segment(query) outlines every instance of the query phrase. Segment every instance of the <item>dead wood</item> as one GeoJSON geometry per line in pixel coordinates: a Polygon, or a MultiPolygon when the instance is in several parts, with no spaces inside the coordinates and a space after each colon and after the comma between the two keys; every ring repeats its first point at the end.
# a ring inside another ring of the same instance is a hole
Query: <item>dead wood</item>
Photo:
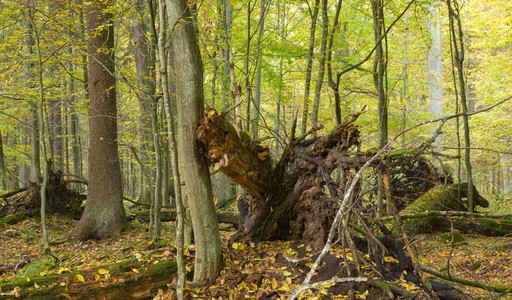
{"type": "MultiPolygon", "coordinates": [[[[68,188],[63,178],[63,174],[61,170],[54,172],[50,171],[47,189],[47,204],[46,211],[50,214],[58,214],[76,219],[80,218],[82,211],[81,203],[85,198],[75,191],[68,188]]],[[[23,194],[17,191],[0,205],[0,216],[13,215],[24,213],[30,215],[37,215],[40,209],[40,186],[41,182],[36,183],[30,183],[28,187],[23,194]]]]}
{"type": "Polygon", "coordinates": [[[331,184],[329,176],[337,166],[335,157],[359,145],[359,132],[354,123],[359,113],[349,116],[328,135],[305,140],[305,136],[298,139],[293,139],[283,152],[278,162],[269,156],[269,149],[252,140],[247,133],[238,130],[227,122],[222,113],[210,109],[201,121],[197,133],[198,139],[204,147],[203,153],[213,167],[223,172],[246,190],[250,196],[250,211],[245,223],[235,236],[233,240],[243,240],[250,239],[255,241],[281,239],[286,240],[300,240],[315,244],[322,244],[326,238],[338,204],[336,195],[325,194],[323,185],[331,184]]]}
{"type": "MultiPolygon", "coordinates": [[[[408,206],[400,213],[403,215],[411,215],[435,211],[457,211],[465,208],[463,198],[467,197],[467,183],[459,183],[461,184],[440,185],[430,190],[408,206]]],[[[413,234],[421,232],[430,231],[438,225],[441,225],[439,218],[428,216],[424,218],[412,218],[406,222],[406,230],[413,234]]],[[[489,203],[485,198],[481,196],[477,189],[473,185],[473,192],[475,204],[484,207],[488,207],[489,203]]]]}

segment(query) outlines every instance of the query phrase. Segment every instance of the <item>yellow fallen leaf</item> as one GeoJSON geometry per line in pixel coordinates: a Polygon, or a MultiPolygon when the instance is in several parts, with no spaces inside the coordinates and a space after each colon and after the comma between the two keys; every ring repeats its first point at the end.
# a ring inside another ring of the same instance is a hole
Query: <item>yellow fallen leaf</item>
{"type": "Polygon", "coordinates": [[[109,270],[100,268],[98,271],[99,274],[104,275],[109,274],[109,270]]]}
{"type": "Polygon", "coordinates": [[[59,285],[64,287],[65,285],[66,287],[66,283],[64,282],[60,282],[60,284],[59,285]]]}
{"type": "Polygon", "coordinates": [[[130,269],[133,271],[131,272],[138,273],[139,273],[139,270],[134,268],[130,269]]]}
{"type": "Polygon", "coordinates": [[[272,280],[272,289],[273,289],[275,290],[278,286],[277,280],[274,278],[272,280]]]}
{"type": "Polygon", "coordinates": [[[288,292],[287,291],[289,290],[289,286],[285,284],[278,289],[280,291],[288,292]]]}
{"type": "Polygon", "coordinates": [[[74,278],[73,280],[76,281],[80,282],[85,283],[85,280],[83,276],[79,274],[77,274],[74,278]]]}
{"type": "Polygon", "coordinates": [[[36,283],[34,283],[34,288],[38,289],[41,287],[36,283]]]}
{"type": "Polygon", "coordinates": [[[100,275],[99,274],[95,274],[94,278],[95,280],[96,281],[100,279],[100,275]]]}
{"type": "Polygon", "coordinates": [[[62,274],[64,272],[70,272],[72,271],[68,268],[61,268],[58,270],[58,274],[62,274]]]}
{"type": "Polygon", "coordinates": [[[283,275],[287,277],[291,275],[292,273],[288,271],[284,271],[283,274],[283,275]]]}

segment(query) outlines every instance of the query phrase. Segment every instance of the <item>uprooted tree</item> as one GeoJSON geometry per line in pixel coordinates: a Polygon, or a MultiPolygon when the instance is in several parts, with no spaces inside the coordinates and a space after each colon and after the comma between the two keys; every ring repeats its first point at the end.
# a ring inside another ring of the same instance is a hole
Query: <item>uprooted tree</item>
{"type": "MultiPolygon", "coordinates": [[[[420,274],[420,269],[409,249],[404,252],[402,242],[407,246],[407,237],[401,227],[396,202],[404,207],[436,185],[452,182],[447,174],[439,174],[429,161],[411,152],[380,155],[374,151],[360,152],[359,130],[354,122],[361,113],[354,113],[348,116],[327,136],[309,138],[309,134],[321,128],[314,128],[296,138],[293,125],[288,144],[278,160],[271,159],[268,149],[255,141],[246,133],[232,126],[226,119],[223,113],[210,109],[205,114],[196,133],[203,147],[202,152],[215,170],[223,172],[246,190],[249,200],[249,211],[238,232],[232,237],[232,241],[294,240],[312,244],[318,249],[328,246],[333,235],[333,224],[340,207],[340,199],[344,199],[341,208],[346,210],[338,228],[338,238],[354,255],[354,264],[364,264],[371,267],[380,278],[396,279],[407,273],[407,280],[421,286],[424,293],[456,297],[461,300],[466,296],[452,287],[432,280],[425,281],[420,274]],[[395,238],[382,222],[375,220],[370,201],[364,201],[366,196],[376,191],[367,190],[353,178],[369,165],[375,170],[366,175],[366,179],[378,176],[385,176],[397,200],[389,204],[401,236],[401,242],[395,238]],[[363,225],[364,236],[352,235],[356,230],[348,224],[352,218],[363,225]],[[399,260],[399,264],[394,266],[383,260],[385,253],[391,253],[399,260]],[[360,251],[368,253],[375,268],[360,255],[360,251]],[[372,229],[376,224],[384,237],[377,236],[372,229]],[[341,180],[332,179],[335,169],[341,180]]],[[[408,297],[407,292],[385,284],[393,293],[408,297]]],[[[353,278],[372,286],[372,279],[353,278]]],[[[456,197],[454,208],[461,199],[456,197]]],[[[434,201],[443,202],[441,198],[434,201]]]]}
{"type": "MultiPolygon", "coordinates": [[[[310,134],[321,128],[314,128],[297,138],[292,130],[289,143],[278,160],[270,158],[269,149],[252,140],[248,134],[232,126],[219,111],[209,110],[203,118],[197,131],[197,136],[204,147],[203,152],[214,169],[222,171],[245,189],[249,196],[249,212],[247,218],[233,239],[242,241],[249,239],[256,241],[280,239],[285,240],[299,240],[319,246],[325,241],[341,197],[344,191],[338,188],[340,184],[331,176],[336,169],[343,182],[349,182],[353,173],[359,169],[374,155],[375,151],[360,152],[359,130],[354,123],[360,113],[352,113],[327,136],[307,138],[310,134]]],[[[414,201],[427,191],[436,186],[451,182],[449,175],[439,173],[430,161],[415,153],[401,151],[376,160],[371,163],[374,170],[386,169],[389,175],[393,198],[400,209],[414,201]]],[[[359,184],[353,196],[355,202],[376,191],[371,189],[364,192],[359,184]]],[[[368,211],[368,203],[361,205],[360,200],[358,206],[364,212],[368,211]]]]}

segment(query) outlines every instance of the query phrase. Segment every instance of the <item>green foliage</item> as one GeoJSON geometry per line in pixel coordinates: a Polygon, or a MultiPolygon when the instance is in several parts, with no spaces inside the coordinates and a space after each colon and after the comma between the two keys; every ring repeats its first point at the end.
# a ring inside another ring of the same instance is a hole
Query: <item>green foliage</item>
{"type": "Polygon", "coordinates": [[[464,237],[459,231],[455,230],[453,231],[444,233],[439,236],[439,240],[444,243],[448,244],[455,243],[461,243],[465,241],[465,239],[464,237]]]}

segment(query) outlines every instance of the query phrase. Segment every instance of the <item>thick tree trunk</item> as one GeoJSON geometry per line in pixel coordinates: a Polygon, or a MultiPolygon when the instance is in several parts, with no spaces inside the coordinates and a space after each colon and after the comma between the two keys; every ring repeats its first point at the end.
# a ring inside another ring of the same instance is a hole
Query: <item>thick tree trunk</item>
{"type": "Polygon", "coordinates": [[[93,238],[102,239],[110,237],[121,229],[126,220],[122,199],[122,184],[117,141],[117,118],[114,50],[114,37],[113,14],[107,12],[112,5],[111,1],[92,1],[87,6],[87,18],[90,34],[88,51],[91,58],[89,62],[90,86],[90,119],[89,178],[88,197],[83,215],[79,223],[70,236],[79,239],[86,239],[93,238]]]}
{"type": "Polygon", "coordinates": [[[194,273],[194,281],[199,282],[214,281],[220,266],[220,239],[216,214],[213,199],[209,172],[207,163],[195,134],[204,110],[203,77],[202,60],[193,22],[191,8],[186,5],[184,1],[178,0],[166,0],[169,24],[175,24],[171,29],[175,56],[176,76],[175,80],[178,103],[178,149],[179,171],[186,183],[185,189],[188,200],[196,245],[196,255],[194,273]]]}
{"type": "Polygon", "coordinates": [[[303,141],[305,136],[298,139],[293,138],[291,143],[285,150],[277,163],[270,158],[268,148],[263,147],[229,124],[221,113],[211,110],[205,114],[197,131],[197,137],[206,148],[204,154],[215,169],[222,171],[245,189],[250,196],[250,209],[248,219],[233,239],[240,240],[251,239],[255,241],[278,239],[295,239],[316,244],[324,242],[334,216],[337,199],[329,175],[337,166],[337,155],[358,144],[359,132],[353,122],[355,117],[342,123],[328,136],[303,141]],[[330,186],[330,195],[323,192],[324,185],[330,186]]]}

